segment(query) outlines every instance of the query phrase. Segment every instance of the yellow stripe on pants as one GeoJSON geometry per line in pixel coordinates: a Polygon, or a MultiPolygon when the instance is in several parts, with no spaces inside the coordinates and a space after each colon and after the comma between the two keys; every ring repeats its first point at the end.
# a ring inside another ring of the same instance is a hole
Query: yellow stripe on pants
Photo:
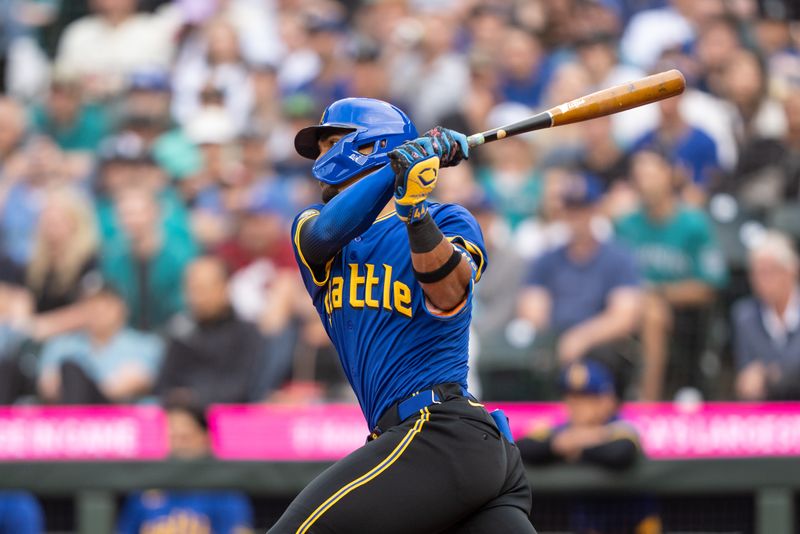
{"type": "Polygon", "coordinates": [[[404,452],[417,434],[419,434],[425,422],[430,421],[430,413],[427,407],[420,411],[420,417],[389,455],[371,470],[345,485],[327,499],[315,510],[308,517],[297,529],[296,534],[306,534],[313,524],[326,512],[341,499],[352,491],[374,479],[394,463],[404,452]]]}

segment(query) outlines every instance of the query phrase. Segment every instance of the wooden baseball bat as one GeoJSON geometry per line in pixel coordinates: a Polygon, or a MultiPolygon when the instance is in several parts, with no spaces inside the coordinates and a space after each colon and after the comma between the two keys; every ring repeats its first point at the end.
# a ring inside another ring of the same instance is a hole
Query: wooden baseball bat
{"type": "Polygon", "coordinates": [[[527,132],[580,122],[612,114],[655,102],[681,94],[685,87],[685,79],[678,70],[672,69],[631,82],[605,89],[554,107],[525,119],[514,123],[468,136],[469,147],[473,147],[527,132]]]}

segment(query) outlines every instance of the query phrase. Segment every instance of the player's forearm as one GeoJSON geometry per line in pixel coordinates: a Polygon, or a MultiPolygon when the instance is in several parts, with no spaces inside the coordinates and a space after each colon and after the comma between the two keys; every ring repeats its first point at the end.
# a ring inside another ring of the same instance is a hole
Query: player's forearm
{"type": "Polygon", "coordinates": [[[312,264],[323,265],[351,240],[367,230],[392,197],[394,182],[394,173],[390,167],[386,165],[341,191],[322,208],[318,215],[308,220],[302,227],[300,243],[304,257],[312,264]]]}
{"type": "Polygon", "coordinates": [[[428,301],[440,311],[449,311],[455,309],[464,301],[472,274],[472,269],[467,260],[444,236],[428,213],[422,220],[407,224],[413,269],[428,301]]]}

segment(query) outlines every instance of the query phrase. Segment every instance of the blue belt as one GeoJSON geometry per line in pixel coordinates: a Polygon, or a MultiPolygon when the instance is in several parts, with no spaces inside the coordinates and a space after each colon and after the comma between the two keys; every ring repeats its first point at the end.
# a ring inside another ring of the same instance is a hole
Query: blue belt
{"type": "Polygon", "coordinates": [[[445,396],[452,395],[469,396],[468,392],[461,385],[453,383],[448,383],[435,386],[429,389],[420,391],[405,399],[396,403],[386,410],[379,420],[376,426],[372,429],[370,438],[374,439],[388,429],[401,423],[421,410],[434,404],[439,404],[445,396]]]}
{"type": "MultiPolygon", "coordinates": [[[[418,392],[407,398],[394,404],[384,412],[371,432],[369,440],[375,439],[388,429],[399,424],[429,406],[441,403],[443,399],[453,395],[457,395],[474,399],[461,385],[453,383],[446,383],[418,392]]],[[[498,429],[510,443],[514,442],[508,420],[503,410],[496,409],[489,413],[498,429]]]]}

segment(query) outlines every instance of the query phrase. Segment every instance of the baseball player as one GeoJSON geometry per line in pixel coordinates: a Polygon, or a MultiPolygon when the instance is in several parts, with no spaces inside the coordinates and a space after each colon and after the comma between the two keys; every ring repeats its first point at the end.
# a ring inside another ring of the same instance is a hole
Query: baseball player
{"type": "Polygon", "coordinates": [[[487,265],[480,227],[463,207],[427,202],[436,184],[440,167],[454,166],[469,154],[465,135],[437,127],[421,137],[404,112],[385,102],[360,97],[336,101],[325,110],[319,125],[300,130],[295,139],[296,150],[303,156],[314,160],[313,175],[321,182],[323,204],[314,205],[297,216],[292,227],[293,244],[305,285],[336,349],[371,430],[366,444],[322,473],[291,504],[270,533],[534,533],[529,517],[531,495],[518,451],[489,414],[466,390],[468,337],[473,288],[487,265]]]}

